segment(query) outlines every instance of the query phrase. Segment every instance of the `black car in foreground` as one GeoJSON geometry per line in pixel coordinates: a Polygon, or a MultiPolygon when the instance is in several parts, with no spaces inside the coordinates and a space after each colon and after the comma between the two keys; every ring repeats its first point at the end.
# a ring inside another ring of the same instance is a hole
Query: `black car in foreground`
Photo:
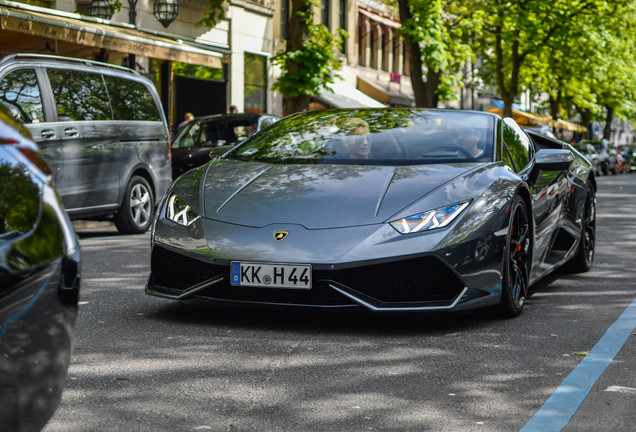
{"type": "Polygon", "coordinates": [[[216,154],[222,154],[229,149],[247,138],[256,132],[278,121],[279,117],[270,114],[256,113],[246,113],[242,114],[220,114],[195,118],[179,130],[171,147],[173,180],[188,170],[202,165],[210,160],[210,154],[213,150],[216,154]]]}
{"type": "Polygon", "coordinates": [[[74,232],[51,180],[51,172],[26,130],[12,118],[8,111],[0,106],[0,431],[40,431],[57,409],[64,386],[71,353],[71,345],[76,316],[80,281],[80,249],[74,232]]]}
{"type": "Polygon", "coordinates": [[[152,232],[151,271],[145,292],[170,299],[206,299],[219,303],[332,308],[359,307],[378,312],[421,311],[455,311],[489,306],[508,318],[522,312],[531,284],[564,264],[577,273],[591,269],[594,254],[596,182],[591,164],[568,144],[537,134],[524,132],[513,119],[482,112],[393,108],[327,110],[292,115],[257,133],[221,157],[188,172],[174,182],[158,209],[152,232]]]}

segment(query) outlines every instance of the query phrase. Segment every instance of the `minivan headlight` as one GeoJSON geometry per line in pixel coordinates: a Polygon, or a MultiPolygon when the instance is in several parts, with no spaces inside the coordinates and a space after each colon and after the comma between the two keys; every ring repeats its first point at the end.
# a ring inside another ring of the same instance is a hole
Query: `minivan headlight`
{"type": "Polygon", "coordinates": [[[201,217],[187,204],[175,194],[173,192],[168,199],[166,210],[166,218],[178,224],[186,227],[191,225],[201,217]]]}
{"type": "Polygon", "coordinates": [[[389,224],[401,234],[405,234],[426,231],[447,226],[468,206],[469,201],[465,201],[427,211],[391,222],[389,224]]]}

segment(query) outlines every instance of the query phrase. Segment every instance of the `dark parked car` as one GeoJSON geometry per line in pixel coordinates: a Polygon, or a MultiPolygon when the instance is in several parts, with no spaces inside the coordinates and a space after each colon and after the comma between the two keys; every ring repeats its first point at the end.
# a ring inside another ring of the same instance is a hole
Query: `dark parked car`
{"type": "Polygon", "coordinates": [[[623,161],[622,157],[615,148],[608,149],[609,172],[613,174],[618,174],[622,169],[623,161]]]}
{"type": "Polygon", "coordinates": [[[58,407],[65,383],[70,356],[80,283],[80,249],[74,231],[51,181],[51,171],[25,128],[16,122],[8,111],[0,106],[0,429],[4,431],[40,431],[58,407]]]}
{"type": "Polygon", "coordinates": [[[588,159],[593,166],[593,170],[596,176],[602,175],[601,160],[599,153],[593,145],[589,143],[579,143],[574,147],[578,151],[588,159]]]}
{"type": "Polygon", "coordinates": [[[542,135],[524,132],[514,120],[483,112],[386,108],[326,110],[292,115],[259,132],[224,155],[177,178],[162,201],[152,230],[151,271],[146,287],[147,294],[178,300],[202,298],[221,303],[334,308],[361,307],[373,311],[447,311],[492,306],[503,316],[515,316],[522,312],[530,285],[553,270],[567,264],[571,271],[588,271],[593,263],[595,239],[595,177],[590,163],[569,145],[542,135]]]}
{"type": "Polygon", "coordinates": [[[603,175],[607,175],[610,173],[616,174],[618,171],[618,163],[615,155],[611,155],[610,143],[606,138],[601,140],[584,140],[579,143],[579,145],[585,145],[592,144],[598,155],[598,160],[599,170],[603,175]]]}
{"type": "Polygon", "coordinates": [[[256,132],[278,121],[279,117],[269,114],[247,113],[245,114],[221,114],[196,118],[188,123],[178,132],[171,147],[172,157],[172,174],[175,179],[188,170],[202,165],[209,161],[211,150],[218,154],[222,154],[233,146],[241,142],[256,132]]]}
{"type": "Polygon", "coordinates": [[[27,128],[52,170],[53,179],[66,210],[72,219],[112,219],[121,233],[144,233],[150,226],[158,198],[163,195],[172,181],[171,172],[168,133],[164,112],[154,85],[149,79],[130,69],[114,65],[73,58],[32,54],[13,54],[0,59],[0,99],[27,128]]]}

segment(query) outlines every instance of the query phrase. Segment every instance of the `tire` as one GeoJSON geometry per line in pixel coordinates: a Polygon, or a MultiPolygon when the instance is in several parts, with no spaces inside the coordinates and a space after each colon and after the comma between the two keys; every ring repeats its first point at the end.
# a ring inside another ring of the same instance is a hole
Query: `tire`
{"type": "Polygon", "coordinates": [[[143,177],[137,176],[133,176],[130,180],[127,186],[122,204],[115,215],[114,220],[115,225],[120,233],[125,234],[137,234],[146,232],[150,226],[152,222],[154,210],[154,198],[152,190],[148,182],[143,177]]]}
{"type": "Polygon", "coordinates": [[[516,196],[511,207],[510,217],[503,262],[501,302],[497,305],[497,312],[501,317],[510,318],[518,316],[522,311],[526,300],[528,296],[531,246],[530,237],[530,225],[527,206],[521,197],[516,196]]]}
{"type": "Polygon", "coordinates": [[[566,264],[566,270],[574,273],[581,273],[589,271],[592,267],[595,250],[595,238],[596,208],[595,193],[592,185],[588,183],[586,190],[582,222],[581,236],[576,253],[572,259],[566,264]]]}
{"type": "Polygon", "coordinates": [[[609,165],[608,163],[604,163],[602,166],[602,171],[603,175],[609,175],[609,165]]]}

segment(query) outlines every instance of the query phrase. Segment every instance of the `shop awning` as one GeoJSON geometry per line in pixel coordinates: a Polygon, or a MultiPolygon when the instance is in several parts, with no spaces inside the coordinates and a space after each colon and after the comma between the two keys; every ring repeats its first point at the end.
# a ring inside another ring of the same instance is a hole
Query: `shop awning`
{"type": "MultiPolygon", "coordinates": [[[[206,66],[221,69],[223,54],[191,46],[180,40],[155,35],[132,28],[114,24],[110,24],[106,21],[84,17],[78,14],[62,13],[48,13],[41,8],[31,7],[27,9],[20,7],[11,7],[12,2],[1,1],[0,6],[0,41],[5,39],[10,40],[10,32],[30,35],[47,39],[108,50],[166,60],[170,60],[206,66]]],[[[20,45],[13,38],[12,44],[15,51],[20,51],[20,45]]]]}
{"type": "MultiPolygon", "coordinates": [[[[559,119],[555,120],[551,116],[535,113],[531,113],[514,109],[512,111],[514,120],[522,126],[547,125],[556,128],[562,128],[571,131],[582,133],[587,132],[587,128],[579,124],[559,119]]],[[[499,108],[495,108],[488,111],[489,112],[496,113],[503,116],[503,110],[499,108]]]]}
{"type": "Polygon", "coordinates": [[[344,82],[335,82],[327,85],[334,92],[332,92],[327,89],[321,89],[318,98],[330,106],[337,108],[353,108],[376,107],[384,107],[385,105],[368,96],[354,87],[349,85],[344,82]]]}
{"type": "Polygon", "coordinates": [[[392,87],[390,83],[384,84],[373,80],[369,80],[359,77],[358,76],[357,81],[358,89],[372,98],[377,100],[385,104],[395,106],[415,106],[415,98],[392,87]]]}

